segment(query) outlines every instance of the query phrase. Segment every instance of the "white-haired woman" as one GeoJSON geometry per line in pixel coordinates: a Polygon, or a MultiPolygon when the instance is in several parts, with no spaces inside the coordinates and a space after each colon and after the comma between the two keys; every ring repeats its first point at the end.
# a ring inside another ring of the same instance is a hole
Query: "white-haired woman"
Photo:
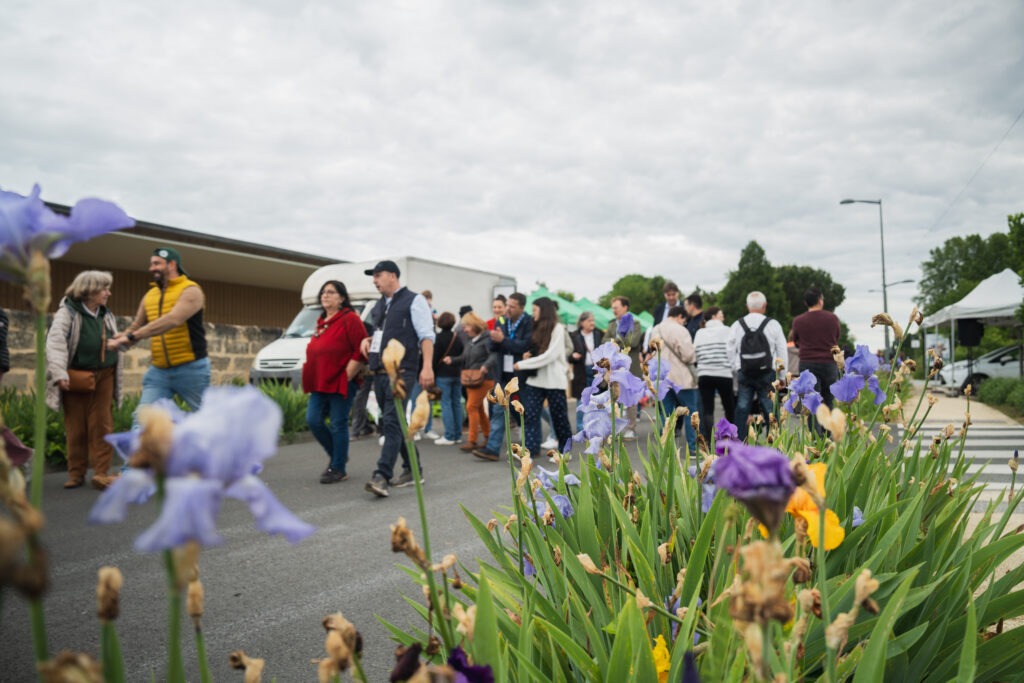
{"type": "Polygon", "coordinates": [[[120,396],[121,378],[118,352],[107,349],[107,341],[117,334],[116,321],[106,304],[111,292],[112,274],[101,271],[83,271],[75,277],[58,306],[46,340],[47,360],[47,404],[55,410],[63,409],[67,449],[68,479],[63,486],[69,489],[83,486],[90,464],[93,471],[92,486],[100,491],[106,489],[118,475],[109,474],[114,450],[103,438],[113,431],[113,406],[120,396]]]}

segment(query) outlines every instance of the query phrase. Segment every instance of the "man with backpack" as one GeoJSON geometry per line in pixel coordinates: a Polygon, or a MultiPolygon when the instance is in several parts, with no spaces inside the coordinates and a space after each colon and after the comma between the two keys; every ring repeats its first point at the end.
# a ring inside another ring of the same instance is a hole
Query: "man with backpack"
{"type": "Polygon", "coordinates": [[[763,292],[755,291],[748,294],[746,301],[748,313],[732,325],[728,345],[729,355],[738,380],[738,392],[736,410],[736,422],[741,438],[745,440],[748,434],[747,420],[751,414],[755,398],[759,409],[766,417],[772,413],[772,405],[768,395],[777,376],[776,366],[780,363],[783,374],[787,369],[787,341],[780,324],[775,320],[766,316],[767,300],[763,292]]]}

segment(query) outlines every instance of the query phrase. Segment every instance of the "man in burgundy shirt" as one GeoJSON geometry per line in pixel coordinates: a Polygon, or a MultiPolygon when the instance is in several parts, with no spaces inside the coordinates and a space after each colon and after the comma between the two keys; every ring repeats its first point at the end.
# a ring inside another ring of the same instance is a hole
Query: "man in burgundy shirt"
{"type": "Polygon", "coordinates": [[[796,343],[799,351],[800,371],[809,370],[817,379],[815,389],[821,394],[824,404],[831,409],[834,402],[829,387],[839,379],[837,366],[832,355],[832,347],[838,345],[840,330],[840,321],[835,314],[824,309],[824,300],[821,290],[812,287],[805,294],[805,302],[808,308],[807,312],[796,317],[793,321],[790,334],[790,340],[796,343]]]}

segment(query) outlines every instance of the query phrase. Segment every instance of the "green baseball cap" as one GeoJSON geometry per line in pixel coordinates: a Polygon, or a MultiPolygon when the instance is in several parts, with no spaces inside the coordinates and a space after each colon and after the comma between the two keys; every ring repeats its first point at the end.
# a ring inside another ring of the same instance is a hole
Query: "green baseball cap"
{"type": "Polygon", "coordinates": [[[176,262],[180,274],[188,276],[188,274],[183,267],[180,253],[176,249],[168,247],[158,247],[152,254],[168,261],[172,261],[176,262]]]}

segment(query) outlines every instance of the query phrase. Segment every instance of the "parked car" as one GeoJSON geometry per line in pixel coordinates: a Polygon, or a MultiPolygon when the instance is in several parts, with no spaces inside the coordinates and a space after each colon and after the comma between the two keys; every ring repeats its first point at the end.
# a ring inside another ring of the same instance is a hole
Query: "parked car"
{"type": "Polygon", "coordinates": [[[975,392],[980,383],[989,378],[995,377],[1006,378],[1016,378],[1021,377],[1020,367],[1021,347],[1017,345],[1011,345],[986,353],[972,361],[970,369],[967,360],[960,360],[944,366],[937,376],[940,384],[948,386],[958,386],[962,392],[969,383],[975,392]]]}

